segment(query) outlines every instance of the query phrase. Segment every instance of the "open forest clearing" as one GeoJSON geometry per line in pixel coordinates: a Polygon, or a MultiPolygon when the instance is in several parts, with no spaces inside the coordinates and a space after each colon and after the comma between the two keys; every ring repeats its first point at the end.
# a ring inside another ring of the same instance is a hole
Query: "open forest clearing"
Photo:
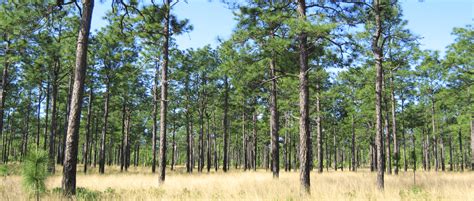
{"type": "Polygon", "coordinates": [[[473,0],[430,0],[426,1],[404,0],[93,0],[0,1],[0,200],[161,200],[470,200],[474,200],[474,27],[472,23],[473,0]],[[412,170],[419,170],[414,178],[412,170]]]}
{"type": "MultiPolygon", "coordinates": [[[[321,174],[311,173],[311,195],[301,194],[299,182],[299,172],[295,171],[287,172],[281,172],[278,180],[271,178],[271,172],[259,169],[255,172],[251,171],[233,170],[227,173],[222,172],[198,173],[187,174],[182,166],[173,171],[169,171],[166,184],[162,186],[158,185],[156,174],[152,174],[148,168],[132,168],[126,173],[120,173],[119,167],[112,166],[106,174],[100,176],[94,168],[86,175],[78,173],[77,177],[78,195],[77,200],[215,200],[333,200],[358,200],[362,201],[371,200],[461,200],[465,201],[474,200],[474,172],[437,172],[433,171],[427,172],[422,171],[416,173],[416,185],[413,184],[413,171],[400,172],[398,176],[388,174],[385,179],[385,188],[383,192],[378,191],[375,182],[376,174],[366,169],[361,169],[356,172],[331,170],[321,174]]],[[[0,179],[0,200],[28,200],[28,195],[23,192],[20,176],[16,175],[0,179]]],[[[61,188],[61,175],[57,174],[51,177],[45,182],[49,191],[41,197],[45,200],[60,200],[64,199],[59,192],[54,193],[54,189],[61,188]]]]}

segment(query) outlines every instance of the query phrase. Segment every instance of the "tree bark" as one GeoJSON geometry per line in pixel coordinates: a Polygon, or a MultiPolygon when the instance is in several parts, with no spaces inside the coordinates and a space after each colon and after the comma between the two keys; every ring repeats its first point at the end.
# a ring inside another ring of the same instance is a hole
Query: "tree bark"
{"type": "Polygon", "coordinates": [[[395,93],[394,84],[394,74],[392,71],[390,77],[389,83],[390,81],[391,95],[390,93],[391,98],[391,102],[392,126],[392,130],[394,153],[395,167],[394,172],[397,176],[398,175],[399,169],[399,153],[397,137],[396,122],[396,109],[395,111],[396,105],[395,93]]]}
{"type": "Polygon", "coordinates": [[[164,23],[164,27],[163,34],[164,32],[163,45],[163,63],[161,81],[161,93],[160,116],[160,150],[159,173],[159,183],[164,183],[165,179],[166,157],[166,144],[167,122],[167,108],[168,102],[167,98],[168,94],[168,69],[169,43],[170,33],[169,29],[170,23],[170,0],[164,0],[165,4],[164,6],[165,10],[164,23]]]}
{"type": "Polygon", "coordinates": [[[75,74],[73,91],[72,92],[70,113],[67,134],[65,154],[64,165],[63,178],[62,182],[63,192],[66,195],[71,195],[75,194],[76,184],[77,153],[79,137],[79,133],[81,110],[83,94],[84,82],[86,74],[87,64],[87,58],[88,40],[94,2],[93,0],[83,0],[83,10],[80,29],[77,41],[75,74]]]}
{"type": "Polygon", "coordinates": [[[110,79],[107,75],[106,80],[105,98],[104,109],[103,124],[102,131],[100,148],[99,161],[99,173],[104,175],[105,171],[105,159],[106,135],[108,127],[109,104],[110,98],[110,79]]]}
{"type": "Polygon", "coordinates": [[[274,178],[279,178],[279,143],[278,141],[279,123],[277,99],[277,85],[275,65],[275,60],[272,58],[270,62],[270,72],[271,80],[270,99],[270,124],[271,144],[272,166],[271,168],[274,178]]]}
{"type": "Polygon", "coordinates": [[[351,120],[351,126],[352,140],[351,155],[352,153],[351,161],[351,165],[352,171],[356,171],[356,147],[356,143],[355,128],[354,115],[352,115],[351,120]]]}
{"type": "Polygon", "coordinates": [[[89,89],[89,101],[87,113],[86,135],[85,144],[84,163],[84,173],[87,173],[88,161],[88,151],[90,148],[90,138],[91,128],[92,110],[93,97],[93,93],[92,84],[91,87],[89,89]]]}
{"type": "Polygon", "coordinates": [[[459,128],[458,135],[459,144],[459,148],[461,159],[461,171],[464,171],[464,159],[463,144],[462,139],[461,128],[459,128]]]}
{"type": "Polygon", "coordinates": [[[474,116],[472,116],[471,119],[471,168],[474,172],[474,116]]]}
{"type": "Polygon", "coordinates": [[[51,125],[49,139],[49,155],[48,168],[48,172],[54,174],[55,172],[55,140],[57,129],[57,109],[58,89],[59,85],[58,80],[60,65],[60,63],[59,58],[55,58],[52,81],[52,100],[51,125]]]}
{"type": "Polygon", "coordinates": [[[380,0],[373,1],[373,6],[375,13],[375,26],[376,30],[373,36],[372,45],[372,49],[375,59],[376,76],[375,91],[375,95],[376,127],[376,134],[375,138],[377,161],[377,186],[379,190],[384,190],[384,182],[383,153],[382,146],[383,142],[382,133],[383,135],[382,114],[382,110],[381,103],[382,105],[383,67],[383,49],[380,44],[380,40],[382,36],[382,27],[381,12],[380,0]]]}
{"type": "MultiPolygon", "coordinates": [[[[310,194],[310,182],[311,154],[310,149],[311,143],[309,123],[309,114],[308,99],[309,95],[308,84],[308,53],[307,34],[303,31],[298,34],[299,46],[299,63],[300,67],[299,72],[299,96],[300,118],[299,128],[300,138],[300,180],[301,186],[305,193],[310,194]]],[[[300,19],[306,21],[306,0],[298,0],[298,5],[297,10],[300,19]]]]}
{"type": "Polygon", "coordinates": [[[8,77],[10,63],[9,60],[8,56],[10,49],[10,43],[11,43],[8,37],[8,34],[4,34],[4,38],[7,43],[6,44],[5,50],[4,65],[1,83],[0,96],[0,137],[2,137],[3,133],[3,120],[4,116],[5,106],[7,91],[8,82],[9,76],[8,77]]]}
{"type": "MultiPolygon", "coordinates": [[[[321,173],[323,172],[323,162],[324,158],[322,145],[323,141],[322,134],[322,128],[321,121],[322,123],[321,116],[321,108],[320,97],[321,95],[320,90],[320,85],[319,80],[317,80],[316,89],[317,96],[316,97],[316,114],[317,112],[316,121],[317,143],[318,161],[318,172],[321,173]]],[[[353,146],[355,145],[354,142],[354,136],[353,139],[353,146]]]]}
{"type": "Polygon", "coordinates": [[[152,173],[155,173],[156,165],[156,149],[157,127],[157,123],[158,103],[158,88],[159,66],[156,62],[156,67],[155,72],[153,90],[153,110],[152,115],[153,119],[152,128],[152,173]]]}
{"type": "Polygon", "coordinates": [[[229,162],[228,153],[229,140],[228,131],[228,95],[229,88],[228,83],[228,78],[226,74],[224,77],[224,103],[223,125],[224,145],[223,150],[223,171],[227,173],[229,165],[228,167],[229,162]]]}
{"type": "Polygon", "coordinates": [[[48,119],[49,115],[50,101],[51,96],[50,89],[51,88],[50,85],[51,81],[48,74],[47,86],[46,99],[45,120],[44,133],[44,137],[43,148],[45,151],[47,147],[48,135],[48,123],[49,123],[48,119]]]}

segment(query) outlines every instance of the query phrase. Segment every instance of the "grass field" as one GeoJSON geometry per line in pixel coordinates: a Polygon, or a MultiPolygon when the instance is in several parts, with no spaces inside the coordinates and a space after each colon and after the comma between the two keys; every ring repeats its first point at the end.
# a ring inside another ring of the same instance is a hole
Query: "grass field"
{"type": "MultiPolygon", "coordinates": [[[[78,193],[78,200],[215,200],[350,200],[464,200],[474,200],[474,172],[416,172],[416,185],[413,184],[413,172],[402,172],[397,176],[387,174],[385,181],[385,190],[381,192],[377,190],[375,185],[376,175],[366,170],[360,170],[356,172],[329,171],[322,174],[311,172],[311,196],[300,195],[299,172],[280,172],[280,179],[272,179],[272,174],[261,169],[256,172],[244,172],[235,170],[225,174],[220,172],[185,174],[182,169],[175,171],[167,171],[166,184],[158,186],[158,178],[156,174],[152,174],[149,168],[132,168],[126,173],[120,173],[117,167],[108,167],[105,175],[98,175],[95,168],[88,174],[78,173],[77,179],[78,193]]],[[[29,196],[23,189],[21,183],[21,176],[15,174],[0,179],[0,200],[28,200],[29,196]]],[[[42,196],[42,200],[64,200],[58,191],[61,184],[61,176],[58,172],[47,180],[48,192],[42,196]]]]}

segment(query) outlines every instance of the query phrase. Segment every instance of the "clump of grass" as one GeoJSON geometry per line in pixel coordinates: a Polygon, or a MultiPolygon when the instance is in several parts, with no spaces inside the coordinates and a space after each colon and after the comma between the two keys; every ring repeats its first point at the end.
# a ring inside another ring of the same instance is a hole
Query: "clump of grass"
{"type": "Polygon", "coordinates": [[[24,188],[31,194],[35,195],[37,201],[39,199],[41,194],[45,192],[46,188],[45,181],[48,175],[47,170],[48,155],[45,151],[41,150],[37,150],[30,153],[23,164],[22,170],[23,184],[24,188]]]}
{"type": "Polygon", "coordinates": [[[9,169],[7,165],[1,165],[0,168],[0,175],[4,177],[8,176],[10,173],[9,169]]]}

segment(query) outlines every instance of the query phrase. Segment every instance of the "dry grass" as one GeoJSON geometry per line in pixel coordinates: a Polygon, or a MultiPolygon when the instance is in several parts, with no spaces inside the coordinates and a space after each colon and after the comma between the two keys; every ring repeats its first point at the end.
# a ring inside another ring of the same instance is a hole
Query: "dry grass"
{"type": "MultiPolygon", "coordinates": [[[[299,176],[298,172],[281,172],[279,180],[272,179],[271,173],[260,170],[256,172],[247,172],[233,171],[225,174],[221,172],[186,174],[180,170],[168,173],[165,185],[158,186],[157,176],[150,173],[149,169],[132,169],[127,173],[119,173],[117,168],[109,169],[107,175],[97,175],[93,169],[90,174],[86,175],[79,173],[77,177],[77,187],[83,187],[100,195],[99,199],[106,200],[256,200],[365,200],[474,200],[474,172],[455,173],[431,172],[418,172],[416,178],[417,186],[413,185],[413,172],[406,173],[402,172],[399,176],[387,175],[385,183],[385,191],[381,192],[376,189],[375,182],[376,175],[365,170],[361,170],[355,173],[351,172],[326,172],[322,174],[311,172],[311,196],[304,196],[300,194],[299,176]]],[[[21,188],[21,176],[8,176],[0,181],[0,200],[27,200],[28,197],[21,188]]],[[[48,178],[47,185],[49,190],[60,187],[61,182],[61,176],[57,174],[48,178]]],[[[46,200],[62,200],[58,193],[48,193],[42,197],[46,200]]]]}

